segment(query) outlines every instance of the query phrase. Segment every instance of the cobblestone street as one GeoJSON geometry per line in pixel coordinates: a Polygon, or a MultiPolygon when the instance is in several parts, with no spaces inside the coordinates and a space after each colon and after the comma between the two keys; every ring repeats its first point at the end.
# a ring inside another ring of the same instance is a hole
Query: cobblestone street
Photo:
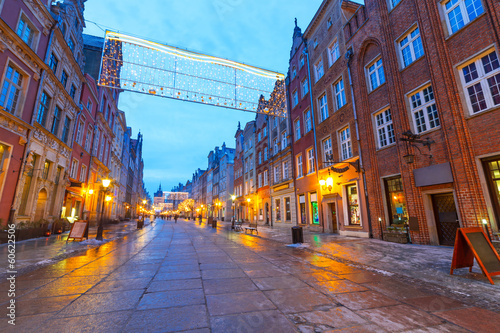
{"type": "MultiPolygon", "coordinates": [[[[447,287],[430,284],[418,279],[362,265],[363,258],[332,256],[316,251],[315,246],[294,248],[283,244],[284,234],[268,228],[259,228],[260,236],[229,231],[227,224],[219,224],[218,230],[190,221],[181,220],[177,223],[158,220],[152,225],[74,256],[18,276],[16,280],[16,327],[8,329],[14,332],[68,332],[72,331],[105,332],[170,332],[185,331],[208,332],[314,332],[332,331],[353,332],[393,332],[397,331],[426,332],[499,332],[500,314],[488,310],[488,303],[474,305],[463,301],[476,302],[476,296],[462,297],[447,287]]],[[[1,305],[6,307],[8,284],[2,283],[1,305]]],[[[475,287],[486,285],[483,281],[471,280],[475,287]]],[[[498,293],[498,289],[494,286],[487,290],[498,293]]],[[[335,243],[323,243],[331,247],[335,243]]],[[[310,235],[305,235],[307,243],[310,235]]]]}

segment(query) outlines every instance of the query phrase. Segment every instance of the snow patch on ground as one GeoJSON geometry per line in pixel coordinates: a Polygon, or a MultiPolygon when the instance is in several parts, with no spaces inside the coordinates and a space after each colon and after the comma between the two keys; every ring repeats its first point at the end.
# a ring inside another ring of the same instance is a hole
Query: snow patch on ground
{"type": "Polygon", "coordinates": [[[300,248],[309,248],[310,246],[310,244],[304,243],[295,243],[297,244],[292,244],[286,245],[287,247],[300,248]]]}
{"type": "Polygon", "coordinates": [[[47,260],[43,260],[36,263],[36,265],[41,265],[50,264],[56,262],[52,259],[45,259],[47,260]]]}
{"type": "Polygon", "coordinates": [[[383,270],[382,270],[367,266],[363,266],[364,269],[376,272],[383,275],[388,276],[393,276],[394,274],[394,273],[383,270]]]}
{"type": "Polygon", "coordinates": [[[94,238],[90,239],[88,239],[84,241],[82,241],[78,244],[89,245],[101,245],[110,240],[106,239],[101,241],[94,238]]]}

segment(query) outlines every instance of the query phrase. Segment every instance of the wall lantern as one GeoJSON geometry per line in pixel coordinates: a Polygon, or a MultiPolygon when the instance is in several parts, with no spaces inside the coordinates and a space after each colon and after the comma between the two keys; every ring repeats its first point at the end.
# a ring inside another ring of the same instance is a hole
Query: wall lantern
{"type": "Polygon", "coordinates": [[[401,134],[404,136],[398,140],[405,142],[406,150],[406,155],[402,156],[407,164],[411,164],[414,163],[414,159],[415,155],[410,153],[409,148],[414,146],[418,150],[421,155],[427,156],[432,160],[432,153],[430,155],[431,145],[436,142],[428,138],[420,139],[420,135],[414,134],[409,130],[401,134]],[[423,153],[417,145],[416,146],[417,142],[423,146],[427,146],[429,153],[427,154],[423,153]]]}

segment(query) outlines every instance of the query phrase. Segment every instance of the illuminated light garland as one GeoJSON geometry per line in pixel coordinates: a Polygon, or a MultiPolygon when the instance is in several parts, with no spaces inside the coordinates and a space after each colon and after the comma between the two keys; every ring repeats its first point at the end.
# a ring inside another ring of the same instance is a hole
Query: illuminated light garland
{"type": "Polygon", "coordinates": [[[284,75],[279,73],[270,71],[229,60],[193,52],[119,33],[107,31],[105,37],[100,76],[98,84],[102,86],[170,98],[253,112],[264,113],[274,116],[285,117],[287,113],[284,75]],[[265,108],[261,107],[262,98],[268,101],[265,108]]]}

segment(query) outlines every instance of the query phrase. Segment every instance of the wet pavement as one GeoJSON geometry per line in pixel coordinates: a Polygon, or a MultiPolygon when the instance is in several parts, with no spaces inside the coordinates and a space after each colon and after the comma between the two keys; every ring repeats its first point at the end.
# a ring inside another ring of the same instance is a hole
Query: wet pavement
{"type": "MultiPolygon", "coordinates": [[[[0,327],[2,331],[27,332],[330,332],[500,332],[500,315],[490,299],[481,300],[480,293],[462,290],[462,294],[456,293],[457,285],[449,286],[442,271],[445,265],[448,248],[409,246],[309,233],[304,233],[306,245],[297,248],[286,246],[291,237],[286,229],[259,228],[259,235],[231,232],[225,223],[215,230],[205,225],[181,220],[177,223],[158,220],[153,225],[55,262],[16,277],[15,327],[8,325],[5,315],[0,327]],[[429,283],[433,271],[438,283],[429,283]],[[426,261],[436,263],[430,268],[423,267],[426,261]],[[437,258],[429,258],[427,253],[434,253],[437,258]],[[423,278],[418,273],[419,268],[423,273],[423,278]],[[379,252],[391,252],[385,256],[379,252]]],[[[447,277],[471,287],[488,292],[498,299],[498,286],[489,286],[477,275],[460,273],[457,277],[447,277]]],[[[0,303],[5,310],[8,304],[9,283],[0,283],[0,303]]]]}

